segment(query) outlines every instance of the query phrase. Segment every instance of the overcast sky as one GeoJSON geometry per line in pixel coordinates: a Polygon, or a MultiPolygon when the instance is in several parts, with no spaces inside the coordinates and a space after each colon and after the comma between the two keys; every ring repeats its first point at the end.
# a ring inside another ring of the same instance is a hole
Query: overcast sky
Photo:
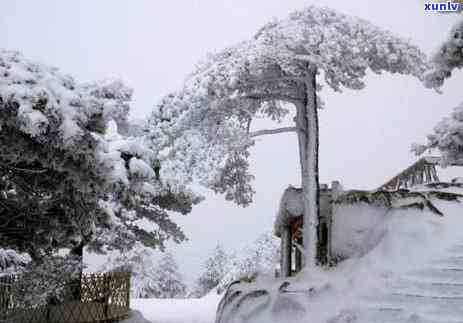
{"type": "MultiPolygon", "coordinates": [[[[62,0],[3,0],[0,12],[0,32],[1,48],[20,50],[25,56],[57,67],[81,81],[97,80],[107,77],[118,77],[135,89],[132,117],[145,118],[160,97],[178,88],[195,63],[208,53],[252,36],[259,27],[274,17],[281,17],[294,10],[312,4],[332,7],[342,12],[364,18],[411,41],[422,48],[427,54],[431,54],[445,37],[456,20],[455,16],[423,12],[423,2],[419,0],[396,0],[382,1],[360,0],[322,0],[318,1],[286,0],[91,0],[68,1],[62,0]]],[[[374,189],[417,159],[410,152],[410,144],[422,141],[438,120],[449,113],[463,98],[462,84],[463,73],[459,72],[444,87],[444,96],[426,89],[412,77],[368,75],[366,89],[335,94],[327,90],[322,91],[327,107],[320,115],[321,149],[320,162],[321,182],[340,181],[347,188],[374,189]]],[[[244,209],[224,201],[222,197],[206,192],[207,200],[189,215],[178,219],[191,241],[173,248],[185,275],[190,281],[196,275],[200,264],[219,240],[228,248],[237,249],[252,241],[262,232],[271,230],[279,198],[288,184],[299,185],[296,139],[291,133],[260,139],[253,150],[252,165],[257,193],[253,205],[244,209]]],[[[272,126],[263,122],[260,126],[272,126]]]]}

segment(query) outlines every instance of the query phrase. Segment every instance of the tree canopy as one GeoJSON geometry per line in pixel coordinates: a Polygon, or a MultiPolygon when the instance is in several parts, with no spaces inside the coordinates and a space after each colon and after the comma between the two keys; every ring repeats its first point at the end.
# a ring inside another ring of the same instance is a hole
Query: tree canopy
{"type": "MultiPolygon", "coordinates": [[[[427,141],[425,144],[413,145],[412,150],[418,155],[422,155],[426,150],[436,149],[442,154],[442,165],[457,164],[463,165],[463,102],[453,109],[452,113],[437,123],[432,132],[427,137],[427,141]]],[[[463,68],[463,19],[461,19],[452,29],[446,39],[432,58],[432,68],[425,78],[425,83],[427,87],[439,88],[444,84],[445,80],[451,77],[454,71],[463,68]]]]}
{"type": "Polygon", "coordinates": [[[426,86],[436,88],[438,88],[443,85],[445,79],[450,78],[455,70],[463,68],[463,19],[462,17],[456,25],[452,29],[448,35],[447,38],[432,57],[433,68],[431,70],[426,76],[425,81],[426,86]]]}
{"type": "Polygon", "coordinates": [[[177,242],[185,238],[182,232],[169,218],[167,209],[187,213],[199,199],[185,187],[171,191],[168,178],[160,178],[158,174],[160,165],[153,151],[140,139],[122,135],[115,131],[108,136],[108,127],[125,130],[129,128],[128,116],[132,90],[116,79],[83,84],[51,67],[28,60],[18,52],[0,51],[0,142],[0,241],[2,246],[29,252],[34,257],[58,248],[71,248],[81,243],[92,243],[95,250],[104,251],[104,246],[112,248],[127,248],[138,240],[151,247],[162,246],[165,239],[174,238],[177,242]],[[142,219],[147,219],[154,224],[152,229],[146,229],[136,224],[142,219]]]}

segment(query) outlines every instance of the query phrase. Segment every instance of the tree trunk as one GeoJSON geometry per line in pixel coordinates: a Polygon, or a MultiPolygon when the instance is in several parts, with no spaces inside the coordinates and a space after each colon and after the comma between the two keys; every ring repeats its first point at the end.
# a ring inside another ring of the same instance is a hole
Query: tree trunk
{"type": "Polygon", "coordinates": [[[307,78],[305,83],[306,97],[305,102],[297,106],[296,124],[299,129],[298,134],[302,183],[304,211],[303,220],[304,263],[304,268],[309,268],[314,267],[317,263],[318,237],[317,233],[319,216],[319,181],[318,162],[319,140],[318,115],[316,97],[316,71],[313,70],[307,78]]]}
{"type": "Polygon", "coordinates": [[[281,277],[290,277],[291,275],[291,268],[292,270],[291,260],[292,242],[291,227],[287,225],[281,235],[281,261],[280,265],[281,273],[281,277]]]}
{"type": "Polygon", "coordinates": [[[85,243],[82,241],[81,243],[72,249],[71,249],[70,253],[74,255],[79,259],[80,265],[79,273],[78,274],[75,278],[71,279],[70,286],[71,284],[71,296],[73,300],[80,301],[82,292],[81,288],[81,284],[83,263],[83,255],[85,243]]]}

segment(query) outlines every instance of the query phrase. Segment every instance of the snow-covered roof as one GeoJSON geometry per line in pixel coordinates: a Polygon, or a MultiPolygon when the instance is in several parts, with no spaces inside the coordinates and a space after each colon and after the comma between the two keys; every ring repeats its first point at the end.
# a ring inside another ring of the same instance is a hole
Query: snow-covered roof
{"type": "MultiPolygon", "coordinates": [[[[442,217],[443,213],[439,208],[435,206],[434,200],[454,201],[458,202],[463,199],[463,184],[457,181],[452,183],[441,182],[417,185],[409,189],[402,189],[394,191],[378,190],[379,191],[351,190],[340,192],[336,197],[331,197],[331,193],[327,186],[321,186],[321,199],[325,198],[323,192],[329,192],[329,202],[333,198],[333,203],[337,205],[354,205],[363,204],[386,209],[406,209],[411,208],[421,210],[427,210],[442,217]]],[[[303,212],[302,189],[290,186],[285,190],[280,202],[279,209],[277,213],[274,225],[275,235],[280,236],[284,229],[293,222],[295,218],[302,216],[303,212]]]]}
{"type": "Polygon", "coordinates": [[[435,214],[442,215],[442,212],[436,208],[431,200],[435,199],[459,202],[459,198],[463,198],[463,185],[455,183],[432,183],[430,184],[425,184],[415,187],[410,190],[402,189],[395,191],[367,191],[355,190],[347,191],[336,198],[334,204],[353,204],[364,203],[370,205],[392,209],[397,208],[408,208],[427,209],[435,214]]]}
{"type": "MultiPolygon", "coordinates": [[[[303,215],[303,210],[302,189],[294,187],[290,185],[284,192],[280,202],[278,213],[277,213],[274,225],[274,230],[276,235],[280,236],[284,228],[291,224],[294,219],[303,215]]],[[[320,188],[321,198],[323,198],[325,192],[331,194],[327,184],[320,184],[320,188]]]]}

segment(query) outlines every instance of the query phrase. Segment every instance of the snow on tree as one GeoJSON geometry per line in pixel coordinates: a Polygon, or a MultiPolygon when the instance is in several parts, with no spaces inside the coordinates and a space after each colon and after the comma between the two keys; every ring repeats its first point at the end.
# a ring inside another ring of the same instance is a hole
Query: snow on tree
{"type": "Polygon", "coordinates": [[[155,281],[157,278],[155,274],[155,265],[154,261],[155,257],[153,250],[144,246],[140,243],[138,243],[132,248],[124,252],[119,252],[110,256],[105,264],[101,267],[101,272],[112,271],[118,272],[120,271],[131,272],[131,296],[135,298],[152,298],[156,296],[156,290],[157,292],[155,281]]]}
{"type": "Polygon", "coordinates": [[[425,83],[427,87],[438,88],[443,85],[444,81],[451,76],[453,71],[457,69],[461,69],[463,66],[463,17],[452,29],[444,42],[436,53],[432,57],[433,68],[425,77],[425,83]]]}
{"type": "MultiPolygon", "coordinates": [[[[454,164],[463,164],[463,103],[459,104],[449,116],[442,119],[434,128],[433,132],[427,136],[427,144],[416,144],[412,146],[412,150],[418,155],[422,155],[425,152],[432,149],[436,149],[441,153],[442,157],[441,162],[443,166],[454,164]]],[[[463,19],[461,19],[452,29],[446,40],[432,59],[433,64],[433,68],[430,72],[426,74],[425,83],[428,87],[438,88],[443,85],[446,79],[451,77],[454,70],[463,68],[463,19]]]]}
{"type": "Polygon", "coordinates": [[[226,273],[226,267],[229,260],[229,257],[223,248],[219,243],[214,249],[210,257],[204,262],[203,266],[203,270],[201,274],[196,283],[196,289],[194,294],[198,297],[202,297],[218,286],[220,282],[226,273]]]}
{"type": "Polygon", "coordinates": [[[31,260],[29,255],[25,253],[21,254],[16,251],[12,249],[6,249],[0,248],[0,276],[4,274],[14,273],[23,267],[27,265],[31,260]]]}
{"type": "Polygon", "coordinates": [[[228,261],[225,267],[225,271],[226,273],[220,281],[217,289],[219,293],[223,292],[232,282],[244,280],[245,281],[253,281],[260,275],[268,275],[273,276],[275,273],[276,267],[279,261],[279,257],[280,247],[278,239],[271,232],[264,233],[250,245],[245,248],[237,255],[228,256],[228,261]]]}
{"type": "Polygon", "coordinates": [[[3,247],[29,253],[36,262],[60,248],[75,248],[77,254],[82,254],[83,245],[88,244],[94,250],[103,252],[108,249],[127,249],[138,241],[150,247],[162,247],[165,240],[181,241],[185,238],[177,225],[170,220],[168,210],[187,213],[200,199],[184,186],[171,189],[170,180],[167,176],[159,177],[160,165],[153,150],[146,145],[143,137],[134,137],[117,134],[117,128],[131,128],[127,121],[132,90],[116,79],[86,84],[77,83],[72,77],[62,74],[56,69],[24,58],[20,53],[1,50],[0,55],[0,109],[2,117],[0,121],[0,224],[2,228],[0,243],[3,247]],[[110,136],[106,134],[108,126],[115,122],[116,133],[110,136]],[[147,219],[151,227],[141,224],[147,219]]]}
{"type": "Polygon", "coordinates": [[[163,256],[158,263],[154,271],[153,276],[152,285],[151,285],[153,297],[158,298],[183,298],[186,294],[186,286],[183,282],[183,279],[181,275],[177,264],[173,256],[170,252],[165,252],[163,256]]]}
{"type": "Polygon", "coordinates": [[[432,133],[427,136],[427,144],[416,144],[412,146],[412,150],[418,155],[421,155],[425,152],[432,149],[436,149],[440,152],[442,157],[441,162],[443,166],[452,165],[452,164],[463,165],[463,103],[462,103],[454,109],[450,116],[442,119],[435,127],[432,133]]]}
{"type": "Polygon", "coordinates": [[[364,20],[347,16],[331,9],[311,7],[294,12],[284,19],[274,21],[266,25],[250,40],[242,42],[210,56],[196,68],[180,91],[165,97],[154,110],[150,122],[150,134],[153,146],[157,147],[160,160],[168,159],[172,161],[163,171],[182,173],[181,180],[190,181],[194,179],[242,205],[250,204],[254,192],[250,183],[253,178],[248,169],[249,150],[258,136],[288,132],[297,133],[300,161],[302,189],[304,193],[304,229],[305,265],[310,267],[316,264],[317,254],[317,232],[319,208],[318,175],[318,110],[322,104],[316,93],[321,89],[321,79],[336,92],[343,88],[359,90],[365,86],[363,79],[368,70],[378,74],[384,71],[401,74],[410,74],[420,79],[427,67],[425,55],[416,47],[384,30],[364,20]],[[294,126],[268,130],[250,131],[252,120],[263,116],[279,122],[291,111],[295,110],[294,126]]]}
{"type": "Polygon", "coordinates": [[[72,279],[79,276],[83,268],[80,258],[73,255],[62,256],[58,255],[47,255],[42,258],[40,263],[30,262],[20,270],[21,278],[14,283],[12,287],[12,295],[17,306],[30,307],[40,305],[55,305],[66,300],[80,299],[81,288],[80,283],[80,279],[76,281],[72,279]]]}

